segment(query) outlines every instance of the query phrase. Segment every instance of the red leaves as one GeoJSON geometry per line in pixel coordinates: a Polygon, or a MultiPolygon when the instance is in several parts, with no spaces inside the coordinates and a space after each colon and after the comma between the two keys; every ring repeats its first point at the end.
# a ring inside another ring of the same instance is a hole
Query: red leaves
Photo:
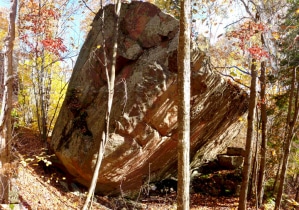
{"type": "Polygon", "coordinates": [[[269,58],[269,56],[268,52],[264,50],[261,47],[255,46],[248,48],[249,53],[255,58],[259,60],[263,57],[269,58]]]}
{"type": "Polygon", "coordinates": [[[248,21],[241,25],[239,29],[233,31],[228,34],[228,38],[232,37],[238,39],[238,42],[232,45],[240,47],[244,52],[247,49],[250,54],[255,58],[259,60],[263,57],[269,58],[269,56],[268,52],[264,50],[260,47],[257,44],[252,47],[247,47],[249,42],[257,42],[256,37],[254,41],[253,37],[255,37],[259,34],[264,32],[267,30],[264,24],[260,23],[256,23],[251,21],[248,21]]]}
{"type": "Polygon", "coordinates": [[[67,51],[66,47],[63,43],[63,40],[62,39],[58,37],[58,38],[53,39],[49,38],[46,39],[41,41],[41,42],[45,49],[53,53],[58,56],[59,56],[61,51],[63,53],[67,51]]]}
{"type": "Polygon", "coordinates": [[[26,8],[22,8],[25,10],[20,13],[20,35],[21,39],[26,46],[30,49],[30,51],[35,53],[39,55],[45,50],[52,53],[57,56],[61,58],[61,54],[67,51],[67,49],[63,42],[63,39],[59,37],[54,37],[55,32],[56,28],[55,29],[56,24],[55,23],[60,16],[59,10],[55,10],[54,5],[46,4],[40,7],[38,3],[35,3],[35,0],[28,0],[26,8]]]}

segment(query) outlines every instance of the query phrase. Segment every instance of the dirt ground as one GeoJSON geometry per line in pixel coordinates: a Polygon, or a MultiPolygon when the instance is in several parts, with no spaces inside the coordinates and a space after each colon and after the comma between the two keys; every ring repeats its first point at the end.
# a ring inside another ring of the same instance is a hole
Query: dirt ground
{"type": "MultiPolygon", "coordinates": [[[[22,129],[14,139],[13,144],[13,150],[12,154],[13,162],[11,172],[13,178],[12,184],[12,188],[16,193],[16,203],[19,203],[19,209],[25,209],[52,210],[57,209],[61,210],[82,209],[86,196],[87,189],[72,181],[70,177],[62,170],[50,161],[52,157],[45,153],[43,145],[39,139],[37,134],[28,129],[22,129]]],[[[176,196],[173,192],[172,194],[161,196],[152,196],[144,198],[140,198],[136,201],[128,200],[121,197],[111,197],[95,195],[91,209],[105,210],[103,209],[128,209],[169,210],[176,209],[176,196]]],[[[195,210],[216,209],[222,210],[237,209],[238,203],[238,198],[234,197],[214,197],[198,194],[192,194],[190,198],[191,209],[195,210]]]]}

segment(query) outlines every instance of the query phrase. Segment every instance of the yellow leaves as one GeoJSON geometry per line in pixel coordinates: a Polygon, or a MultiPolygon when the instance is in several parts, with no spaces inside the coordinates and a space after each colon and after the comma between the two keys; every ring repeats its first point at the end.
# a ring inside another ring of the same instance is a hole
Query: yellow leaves
{"type": "Polygon", "coordinates": [[[27,166],[27,162],[23,160],[19,162],[21,163],[19,164],[22,164],[25,168],[27,166]]]}
{"type": "Polygon", "coordinates": [[[47,167],[53,164],[52,163],[49,159],[50,159],[51,155],[48,155],[44,152],[42,152],[38,155],[34,155],[34,158],[28,158],[24,159],[22,156],[21,159],[20,164],[21,164],[25,167],[29,165],[27,164],[30,164],[34,166],[38,166],[38,163],[42,161],[47,167]]]}
{"type": "Polygon", "coordinates": [[[32,0],[28,1],[30,2],[27,2],[26,7],[28,8],[32,8],[33,9],[38,8],[38,4],[36,3],[32,0]]]}
{"type": "Polygon", "coordinates": [[[30,158],[24,159],[22,156],[21,159],[20,164],[24,166],[22,167],[25,167],[31,162],[35,160],[34,158],[30,158]]]}
{"type": "Polygon", "coordinates": [[[52,162],[46,159],[48,158],[45,156],[35,156],[37,160],[37,162],[43,161],[47,167],[52,164],[52,162]]]}
{"type": "Polygon", "coordinates": [[[297,8],[295,12],[297,14],[299,14],[299,8],[297,8]]]}
{"type": "Polygon", "coordinates": [[[277,40],[281,37],[280,36],[279,32],[272,32],[272,35],[275,40],[277,40]]]}
{"type": "Polygon", "coordinates": [[[286,199],[286,200],[289,204],[290,205],[294,207],[298,207],[299,205],[299,203],[293,199],[286,199]]]}
{"type": "Polygon", "coordinates": [[[5,30],[0,29],[0,49],[4,48],[3,47],[3,43],[5,43],[3,41],[6,35],[5,30]]]}
{"type": "Polygon", "coordinates": [[[235,81],[239,83],[242,83],[241,79],[237,79],[236,77],[235,81]]]}
{"type": "Polygon", "coordinates": [[[23,161],[30,162],[34,160],[34,158],[33,158],[28,158],[23,161]]]}

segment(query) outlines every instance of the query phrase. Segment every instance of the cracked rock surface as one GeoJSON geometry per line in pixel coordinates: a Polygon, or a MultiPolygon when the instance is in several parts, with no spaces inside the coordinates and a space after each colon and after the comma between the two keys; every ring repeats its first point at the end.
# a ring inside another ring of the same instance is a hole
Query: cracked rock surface
{"type": "MultiPolygon", "coordinates": [[[[103,194],[116,195],[122,190],[125,196],[134,196],[149,181],[161,180],[176,175],[177,165],[177,52],[179,25],[177,20],[150,3],[134,1],[130,4],[122,4],[119,30],[115,91],[113,105],[111,113],[110,139],[106,148],[98,180],[97,191],[103,194]]],[[[112,52],[112,40],[115,18],[113,6],[109,5],[104,8],[105,15],[104,24],[102,20],[102,10],[97,14],[93,22],[92,27],[81,50],[74,68],[65,99],[63,104],[52,135],[51,146],[68,171],[77,178],[80,183],[89,186],[91,180],[104,125],[107,102],[107,86],[103,60],[106,54],[108,59],[112,52]],[[100,32],[103,27],[105,32],[100,32]]],[[[192,62],[191,115],[191,168],[199,167],[207,159],[213,158],[227,147],[228,143],[234,139],[240,128],[239,118],[247,111],[248,99],[247,94],[237,86],[225,80],[219,75],[211,70],[208,65],[208,59],[200,57],[199,62],[192,62]]]]}

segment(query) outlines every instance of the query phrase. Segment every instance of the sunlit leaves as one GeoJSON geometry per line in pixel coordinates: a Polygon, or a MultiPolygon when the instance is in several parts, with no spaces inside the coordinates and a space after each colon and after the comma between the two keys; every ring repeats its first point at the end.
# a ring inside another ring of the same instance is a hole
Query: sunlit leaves
{"type": "Polygon", "coordinates": [[[269,58],[269,56],[268,52],[261,47],[260,46],[259,41],[258,41],[261,34],[267,30],[267,29],[264,24],[251,21],[248,21],[244,23],[236,30],[230,31],[227,35],[228,39],[235,38],[236,40],[233,45],[238,46],[241,50],[249,52],[250,55],[254,58],[259,60],[263,58],[269,58]]]}
{"type": "Polygon", "coordinates": [[[165,12],[169,13],[178,18],[179,17],[180,9],[179,11],[180,7],[179,2],[178,0],[154,0],[154,4],[156,5],[162,10],[167,11],[165,12]]]}
{"type": "Polygon", "coordinates": [[[3,47],[4,41],[5,36],[7,35],[7,31],[8,25],[7,19],[6,17],[1,15],[1,14],[5,14],[9,12],[7,11],[3,8],[0,8],[0,24],[1,22],[0,27],[0,51],[3,47]]]}
{"type": "Polygon", "coordinates": [[[45,50],[47,50],[55,55],[59,57],[67,51],[66,47],[63,42],[62,38],[58,37],[55,33],[55,28],[58,20],[60,16],[59,10],[55,8],[54,4],[45,4],[39,5],[38,1],[32,0],[25,0],[26,7],[21,7],[20,18],[20,39],[30,52],[40,55],[45,50]]]}
{"type": "Polygon", "coordinates": [[[63,43],[63,40],[62,39],[58,37],[59,38],[53,38],[55,39],[49,38],[47,38],[41,41],[41,42],[46,50],[47,50],[55,54],[55,55],[59,55],[60,52],[62,52],[62,53],[67,51],[66,47],[63,43]]]}
{"type": "Polygon", "coordinates": [[[264,57],[269,58],[269,56],[268,52],[261,48],[262,47],[257,46],[253,46],[253,47],[248,48],[249,53],[255,58],[259,60],[264,57]]]}
{"type": "Polygon", "coordinates": [[[0,29],[0,49],[2,49],[3,48],[4,38],[6,34],[5,30],[0,29]]]}
{"type": "Polygon", "coordinates": [[[272,35],[275,40],[281,39],[279,38],[281,37],[279,32],[272,32],[272,35]]]}

